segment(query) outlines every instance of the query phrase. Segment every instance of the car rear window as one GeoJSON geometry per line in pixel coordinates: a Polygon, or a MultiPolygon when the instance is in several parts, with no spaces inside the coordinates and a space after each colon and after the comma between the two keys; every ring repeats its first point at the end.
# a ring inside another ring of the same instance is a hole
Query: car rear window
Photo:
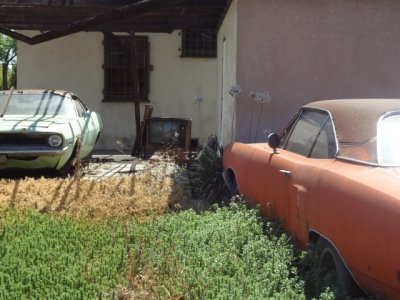
{"type": "Polygon", "coordinates": [[[400,139],[399,135],[400,131],[400,111],[395,113],[388,113],[383,116],[380,120],[378,124],[378,161],[379,165],[386,166],[400,166],[400,139]]]}

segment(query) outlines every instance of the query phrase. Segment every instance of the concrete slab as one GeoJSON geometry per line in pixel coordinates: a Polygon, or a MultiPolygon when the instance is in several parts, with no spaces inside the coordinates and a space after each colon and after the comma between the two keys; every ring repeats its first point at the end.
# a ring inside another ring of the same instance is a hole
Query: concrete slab
{"type": "Polygon", "coordinates": [[[92,155],[92,160],[106,160],[118,162],[123,161],[130,161],[139,160],[139,159],[130,155],[120,154],[94,154],[96,155],[92,155]]]}
{"type": "Polygon", "coordinates": [[[138,174],[143,172],[148,171],[154,175],[161,176],[170,175],[176,172],[176,166],[174,162],[165,161],[161,159],[156,162],[149,160],[143,160],[129,155],[103,154],[93,155],[88,165],[84,169],[82,174],[84,178],[98,180],[109,177],[119,177],[130,176],[134,174],[138,174]]]}

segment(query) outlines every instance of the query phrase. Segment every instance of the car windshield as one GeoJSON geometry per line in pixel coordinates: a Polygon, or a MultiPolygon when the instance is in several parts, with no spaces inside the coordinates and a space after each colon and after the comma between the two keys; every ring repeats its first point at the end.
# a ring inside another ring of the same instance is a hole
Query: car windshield
{"type": "MultiPolygon", "coordinates": [[[[16,93],[12,95],[4,115],[17,115],[40,116],[75,116],[76,114],[72,102],[68,96],[51,93],[42,93],[34,94],[28,93],[24,94],[20,93],[16,93]]],[[[0,94],[0,109],[3,109],[3,105],[5,105],[5,101],[7,100],[8,94],[0,94]]]]}
{"type": "Polygon", "coordinates": [[[386,166],[400,166],[400,138],[399,134],[400,130],[400,111],[395,113],[388,113],[383,116],[378,124],[378,161],[379,165],[386,166]]]}

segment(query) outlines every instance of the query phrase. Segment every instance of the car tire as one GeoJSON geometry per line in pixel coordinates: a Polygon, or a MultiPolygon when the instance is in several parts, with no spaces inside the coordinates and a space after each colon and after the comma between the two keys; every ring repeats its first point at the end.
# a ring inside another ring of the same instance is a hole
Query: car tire
{"type": "Polygon", "coordinates": [[[236,177],[233,171],[229,169],[227,177],[229,192],[230,192],[230,196],[233,197],[239,195],[241,195],[240,194],[237,182],[236,177]]]}
{"type": "Polygon", "coordinates": [[[360,288],[353,278],[350,272],[344,263],[341,257],[336,249],[329,241],[322,237],[320,237],[317,243],[315,252],[319,271],[318,273],[322,276],[327,276],[332,275],[332,279],[335,281],[334,284],[341,289],[344,294],[351,297],[356,297],[365,296],[364,292],[360,288]]]}
{"type": "Polygon", "coordinates": [[[232,182],[232,189],[231,193],[233,197],[234,196],[240,195],[240,194],[236,178],[234,178],[232,182]]]}

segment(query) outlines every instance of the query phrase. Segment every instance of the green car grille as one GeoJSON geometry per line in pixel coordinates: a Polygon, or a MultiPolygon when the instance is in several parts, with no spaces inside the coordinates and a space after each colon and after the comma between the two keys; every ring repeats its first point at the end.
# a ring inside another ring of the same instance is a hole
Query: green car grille
{"type": "Polygon", "coordinates": [[[45,134],[25,133],[0,133],[0,147],[3,146],[49,146],[48,144],[48,140],[49,134],[45,134]]]}

